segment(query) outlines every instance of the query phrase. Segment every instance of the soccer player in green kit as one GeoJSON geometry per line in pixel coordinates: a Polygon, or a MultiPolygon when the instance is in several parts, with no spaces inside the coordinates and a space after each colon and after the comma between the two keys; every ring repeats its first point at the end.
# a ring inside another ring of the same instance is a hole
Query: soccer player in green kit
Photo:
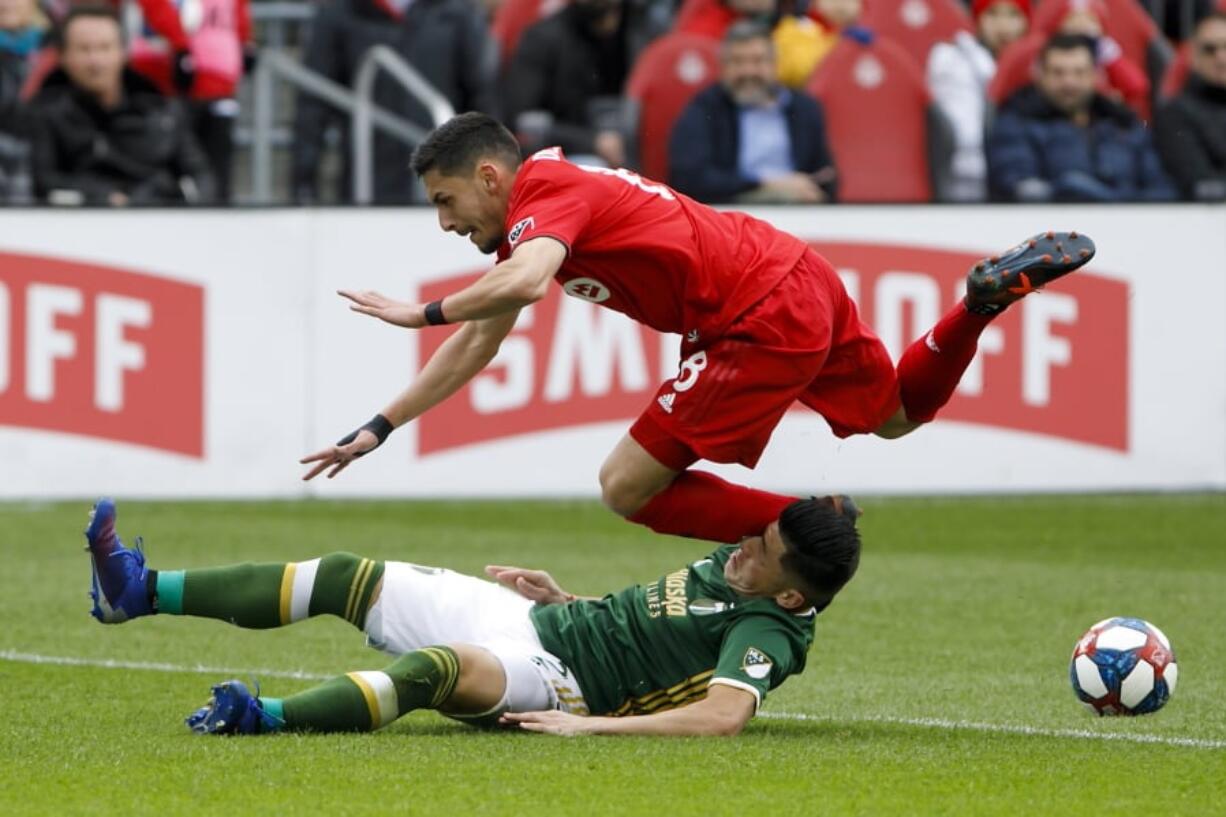
{"type": "Polygon", "coordinates": [[[382,670],[352,672],[283,699],[265,696],[234,679],[213,686],[209,703],[186,720],[199,733],[253,734],[283,731],[371,731],[415,709],[432,709],[461,721],[559,734],[728,735],[740,733],[771,689],[804,669],[816,618],[857,570],[860,552],[856,504],[842,496],[796,500],[760,535],[726,546],[656,581],[597,598],[579,598],[562,590],[547,572],[511,567],[487,566],[490,581],[404,562],[381,562],[340,552],[296,563],[245,564],[180,571],[148,569],[142,550],[124,547],[115,529],[115,503],[103,499],[95,505],[86,535],[93,568],[94,617],[107,624],[152,614],[204,616],[251,628],[276,628],[315,615],[336,615],[364,631],[370,645],[396,658],[382,670]]]}

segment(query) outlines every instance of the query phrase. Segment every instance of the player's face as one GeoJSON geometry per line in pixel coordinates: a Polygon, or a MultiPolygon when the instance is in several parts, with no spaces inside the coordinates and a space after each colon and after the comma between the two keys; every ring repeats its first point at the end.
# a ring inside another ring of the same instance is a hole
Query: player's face
{"type": "Polygon", "coordinates": [[[427,171],[423,178],[428,198],[437,210],[442,230],[465,236],[485,254],[496,252],[504,239],[504,229],[510,185],[510,181],[504,169],[492,162],[479,162],[471,175],[444,175],[436,170],[427,171]]]}
{"type": "Polygon", "coordinates": [[[781,560],[787,549],[779,533],[778,522],[773,522],[760,537],[746,537],[725,565],[724,574],[728,585],[740,595],[748,597],[773,597],[792,588],[781,560]]]}

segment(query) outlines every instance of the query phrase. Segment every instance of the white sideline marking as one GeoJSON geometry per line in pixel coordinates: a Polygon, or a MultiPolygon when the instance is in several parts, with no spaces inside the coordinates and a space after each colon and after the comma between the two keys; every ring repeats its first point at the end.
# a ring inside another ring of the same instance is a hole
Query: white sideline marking
{"type": "Polygon", "coordinates": [[[1055,729],[1035,727],[1017,724],[1002,724],[931,718],[914,718],[890,716],[833,716],[763,711],[758,714],[760,718],[833,723],[850,722],[892,724],[951,730],[962,730],[1019,735],[1157,744],[1209,749],[1226,749],[1226,740],[1173,737],[1148,734],[1103,732],[1075,729],[1055,729]]]}
{"type": "MultiPolygon", "coordinates": [[[[766,719],[818,722],[836,724],[846,722],[892,724],[936,729],[973,731],[1004,734],[1165,745],[1204,749],[1226,749],[1226,740],[1207,739],[1069,729],[1053,729],[1014,724],[1001,724],[931,718],[913,718],[890,716],[842,716],[764,711],[757,716],[766,719]]],[[[278,678],[305,680],[325,680],[335,676],[303,671],[223,667],[200,664],[195,665],[42,655],[11,650],[0,650],[0,660],[21,663],[183,673],[208,674],[237,677],[278,678]]]]}
{"type": "Polygon", "coordinates": [[[2,650],[0,654],[0,660],[23,663],[69,666],[81,666],[101,668],[186,673],[215,674],[234,677],[247,676],[282,678],[308,680],[325,680],[335,676],[299,671],[220,667],[201,664],[185,665],[155,662],[126,661],[106,659],[95,659],[61,656],[52,656],[19,652],[12,650],[2,650]]]}

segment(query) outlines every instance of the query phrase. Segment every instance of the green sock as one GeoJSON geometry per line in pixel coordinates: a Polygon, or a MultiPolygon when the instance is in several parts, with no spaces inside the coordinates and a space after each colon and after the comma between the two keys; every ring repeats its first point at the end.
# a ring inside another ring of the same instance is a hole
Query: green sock
{"type": "Polygon", "coordinates": [[[242,627],[259,629],[283,626],[311,616],[329,614],[344,618],[359,628],[363,628],[373,592],[384,571],[384,563],[341,552],[304,562],[290,563],[251,563],[183,571],[159,571],[156,578],[158,612],[213,618],[228,621],[242,627]]]}
{"type": "Polygon", "coordinates": [[[282,699],[261,699],[266,711],[270,711],[269,704],[274,702],[287,730],[324,732],[371,731],[383,727],[414,709],[436,709],[451,696],[459,676],[460,662],[455,652],[447,647],[430,647],[407,653],[381,671],[354,672],[332,679],[304,692],[282,699]]]}

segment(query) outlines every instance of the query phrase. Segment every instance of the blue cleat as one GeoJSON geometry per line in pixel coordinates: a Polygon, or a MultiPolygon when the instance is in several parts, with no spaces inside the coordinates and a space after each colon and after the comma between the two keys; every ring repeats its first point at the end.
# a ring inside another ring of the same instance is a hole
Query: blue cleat
{"type": "Polygon", "coordinates": [[[230,680],[213,686],[211,698],[207,704],[185,719],[185,724],[194,732],[201,734],[258,734],[276,731],[285,724],[282,720],[264,711],[258,696],[258,684],[255,695],[239,680],[230,680]]]}
{"type": "Polygon", "coordinates": [[[96,503],[90,513],[90,522],[85,532],[92,563],[92,586],[90,594],[94,602],[91,614],[102,623],[118,623],[153,613],[147,590],[148,571],[138,537],[135,550],[125,547],[115,530],[116,510],[114,501],[103,498],[96,503]]]}

